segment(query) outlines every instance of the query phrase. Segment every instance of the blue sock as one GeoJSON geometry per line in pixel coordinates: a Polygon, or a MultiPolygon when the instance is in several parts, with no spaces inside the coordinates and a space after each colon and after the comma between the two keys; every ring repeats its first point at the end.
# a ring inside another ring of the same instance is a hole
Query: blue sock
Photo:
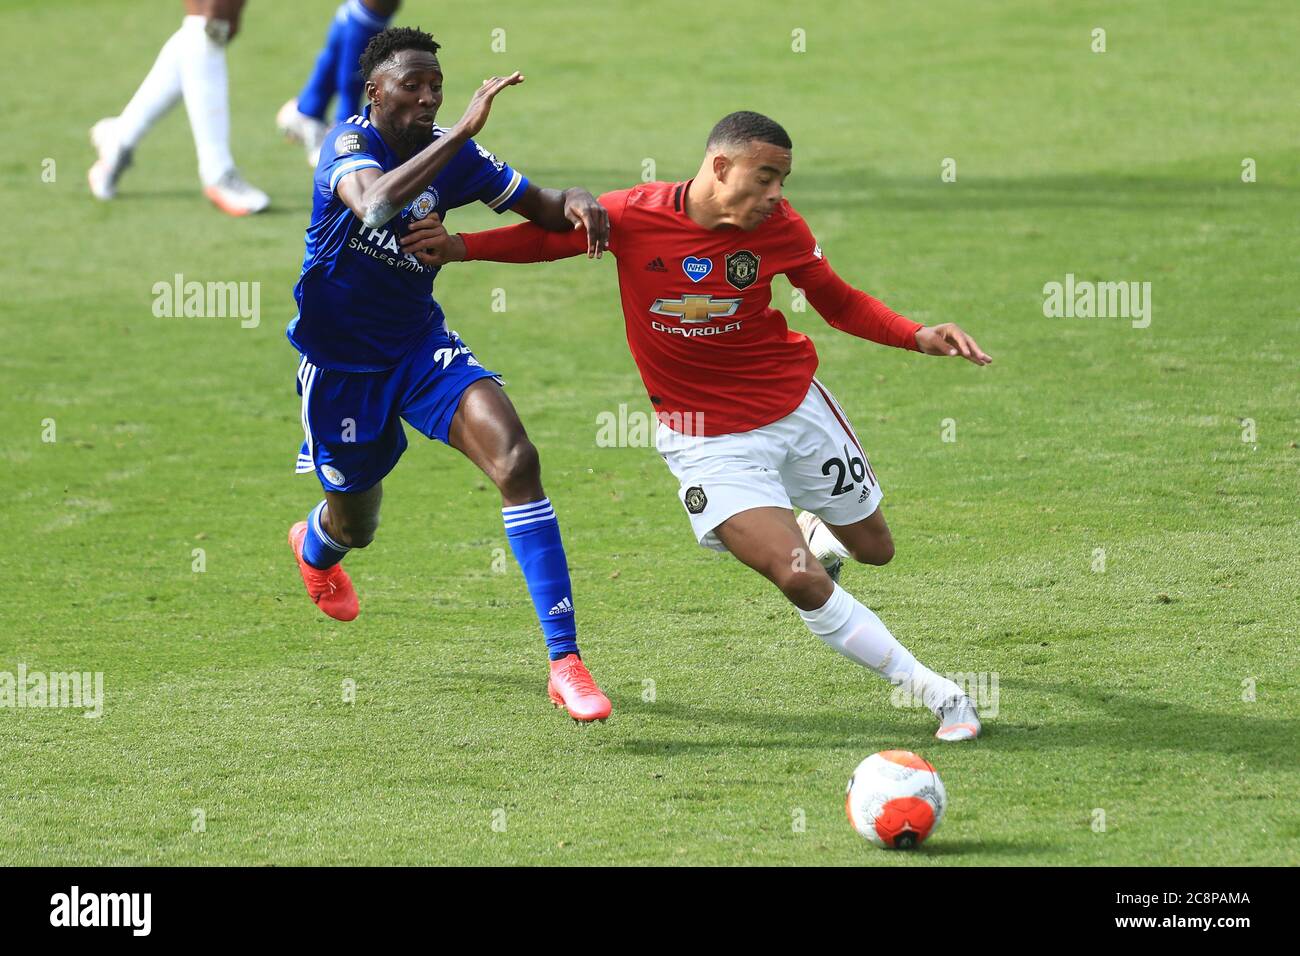
{"type": "Polygon", "coordinates": [[[507,537],[516,559],[522,570],[543,631],[550,659],[555,660],[578,651],[570,578],[558,522],[548,498],[536,502],[502,508],[507,537]]]}
{"type": "Polygon", "coordinates": [[[346,1],[336,12],[325,41],[307,83],[299,94],[297,108],[300,113],[323,121],[326,109],[336,90],[336,69],[346,17],[346,1]]]}
{"type": "Polygon", "coordinates": [[[337,93],[339,97],[336,114],[340,122],[356,113],[364,84],[360,74],[359,57],[369,40],[386,26],[389,20],[380,17],[363,5],[360,0],[344,0],[335,13],[324,46],[319,54],[312,73],[298,98],[298,110],[302,114],[323,120],[329,100],[337,93]]]}
{"type": "Polygon", "coordinates": [[[364,6],[360,0],[350,0],[346,5],[348,12],[348,26],[343,34],[339,57],[336,66],[336,84],[338,95],[336,110],[337,121],[342,122],[359,112],[364,85],[359,63],[360,57],[366,46],[373,37],[387,27],[389,20],[378,15],[364,6]]]}
{"type": "Polygon", "coordinates": [[[319,516],[326,503],[323,499],[309,514],[307,521],[307,531],[303,544],[303,558],[310,565],[323,571],[339,563],[350,549],[339,545],[330,538],[321,525],[319,516]]]}

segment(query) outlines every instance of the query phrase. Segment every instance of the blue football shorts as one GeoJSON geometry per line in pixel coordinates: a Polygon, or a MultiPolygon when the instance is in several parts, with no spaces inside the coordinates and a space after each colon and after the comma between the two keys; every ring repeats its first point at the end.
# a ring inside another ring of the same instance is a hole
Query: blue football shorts
{"type": "Polygon", "coordinates": [[[401,423],[403,419],[426,437],[447,443],[451,423],[465,390],[479,379],[490,378],[503,385],[499,375],[483,367],[456,333],[441,326],[430,331],[394,368],[372,372],[356,372],[322,369],[301,356],[297,373],[297,390],[301,398],[301,420],[305,436],[297,457],[296,473],[315,472],[325,490],[335,492],[362,492],[374,486],[391,471],[409,444],[401,423]]]}

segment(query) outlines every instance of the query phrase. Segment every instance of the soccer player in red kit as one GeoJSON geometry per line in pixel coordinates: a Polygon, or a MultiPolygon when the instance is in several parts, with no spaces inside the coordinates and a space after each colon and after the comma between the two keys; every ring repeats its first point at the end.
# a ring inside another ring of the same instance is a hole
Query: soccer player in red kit
{"type": "MultiPolygon", "coordinates": [[[[679,482],[679,494],[700,545],[729,552],[774,583],[792,602],[811,631],[826,643],[896,685],[906,684],[939,719],[938,739],[963,740],[978,737],[981,727],[974,703],[957,684],[918,662],[873,613],[837,583],[842,558],[883,566],[893,557],[894,545],[880,508],[881,486],[847,417],[827,388],[813,377],[819,360],[811,340],[789,329],[782,314],[771,307],[771,279],[783,272],[833,328],[879,343],[988,365],[991,359],[955,324],[926,327],[906,319],[837,277],[803,218],[781,196],[791,166],[792,143],[781,125],[755,112],[737,112],[715,125],[698,175],[685,183],[648,183],[600,197],[612,223],[608,248],[616,257],[628,342],[658,417],[656,446],[679,482]]],[[[433,264],[461,260],[536,262],[604,251],[583,232],[555,233],[527,223],[476,234],[450,235],[432,218],[402,241],[407,251],[433,264]]]]}

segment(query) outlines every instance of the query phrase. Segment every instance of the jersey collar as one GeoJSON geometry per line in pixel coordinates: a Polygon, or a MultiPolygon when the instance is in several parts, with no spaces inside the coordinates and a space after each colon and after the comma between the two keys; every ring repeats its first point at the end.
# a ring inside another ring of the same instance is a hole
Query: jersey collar
{"type": "Polygon", "coordinates": [[[690,221],[685,211],[686,196],[693,179],[674,185],[672,193],[672,201],[675,212],[682,218],[690,221]]]}

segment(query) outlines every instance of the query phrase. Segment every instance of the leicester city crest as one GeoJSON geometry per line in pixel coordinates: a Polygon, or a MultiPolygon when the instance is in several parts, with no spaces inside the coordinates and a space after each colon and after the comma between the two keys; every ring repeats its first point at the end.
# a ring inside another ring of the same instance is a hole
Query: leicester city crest
{"type": "Polygon", "coordinates": [[[421,193],[411,204],[411,220],[422,220],[434,211],[438,203],[438,195],[436,190],[429,189],[421,193]]]}
{"type": "Polygon", "coordinates": [[[747,250],[741,250],[730,254],[725,257],[726,277],[729,283],[740,291],[755,283],[759,273],[760,257],[747,250]]]}

